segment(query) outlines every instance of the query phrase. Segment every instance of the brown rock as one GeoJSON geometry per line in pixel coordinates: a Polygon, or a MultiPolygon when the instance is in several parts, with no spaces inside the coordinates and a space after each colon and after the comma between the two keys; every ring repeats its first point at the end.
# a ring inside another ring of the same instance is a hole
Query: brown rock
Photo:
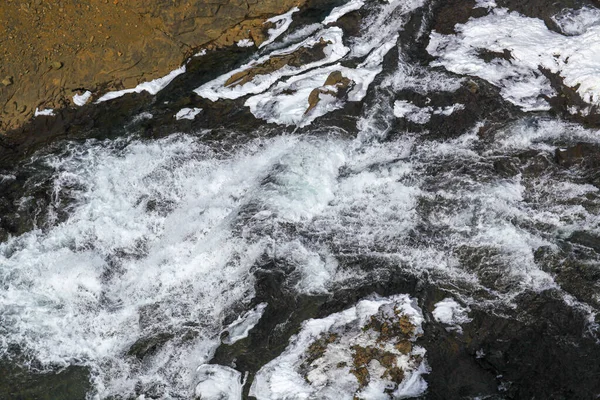
{"type": "Polygon", "coordinates": [[[243,85],[253,80],[256,75],[266,75],[278,70],[286,66],[298,67],[325,58],[324,52],[327,42],[321,41],[313,47],[303,47],[292,53],[272,57],[263,63],[239,72],[231,76],[225,83],[226,87],[243,85]]]}
{"type": "MultiPolygon", "coordinates": [[[[232,45],[242,39],[251,39],[258,45],[264,41],[269,26],[263,22],[271,16],[284,13],[294,6],[302,5],[306,0],[266,0],[262,1],[222,0],[171,1],[151,0],[62,2],[53,7],[54,3],[36,0],[40,4],[10,0],[0,1],[0,24],[4,33],[2,69],[5,74],[20,78],[10,81],[15,90],[0,90],[0,104],[14,101],[32,111],[39,104],[70,104],[69,94],[82,87],[98,90],[122,89],[121,85],[151,80],[165,75],[182,64],[185,56],[195,49],[214,43],[213,48],[232,45]],[[65,71],[61,74],[48,74],[48,69],[65,71]]],[[[0,133],[21,125],[30,117],[30,112],[20,113],[16,107],[5,107],[6,113],[0,120],[0,133]]],[[[4,87],[8,81],[2,80],[4,87]]]]}

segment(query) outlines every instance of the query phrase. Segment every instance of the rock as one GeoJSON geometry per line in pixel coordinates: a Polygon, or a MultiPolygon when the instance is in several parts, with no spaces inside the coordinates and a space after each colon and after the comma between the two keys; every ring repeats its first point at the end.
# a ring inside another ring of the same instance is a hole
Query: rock
{"type": "Polygon", "coordinates": [[[255,76],[262,75],[266,75],[278,70],[285,66],[298,67],[325,58],[324,49],[329,42],[322,40],[313,47],[302,47],[292,53],[272,57],[263,63],[252,67],[234,74],[225,82],[224,86],[228,87],[239,86],[243,85],[253,80],[255,76]]]}
{"type": "Polygon", "coordinates": [[[5,86],[9,86],[13,84],[13,78],[12,76],[8,76],[4,78],[1,83],[5,86]]]}
{"type": "Polygon", "coordinates": [[[580,143],[575,146],[567,148],[560,148],[556,149],[555,154],[555,158],[557,163],[562,166],[569,167],[579,163],[583,161],[585,156],[593,153],[590,145],[580,143]]]}
{"type": "MultiPolygon", "coordinates": [[[[108,89],[125,89],[118,84],[134,77],[149,81],[164,76],[179,67],[191,50],[212,45],[214,49],[232,45],[242,39],[251,39],[258,45],[264,41],[270,26],[263,22],[272,16],[285,13],[294,6],[302,6],[306,0],[257,1],[223,0],[200,0],[192,2],[154,0],[130,2],[98,1],[86,6],[76,2],[49,3],[42,1],[38,8],[34,2],[11,1],[0,1],[0,26],[6,27],[8,39],[2,43],[3,58],[2,67],[3,74],[20,77],[10,83],[15,88],[11,92],[4,90],[0,92],[0,104],[15,101],[33,111],[38,104],[70,104],[69,94],[82,87],[108,89]],[[53,71],[64,70],[65,66],[69,67],[69,74],[46,74],[48,68],[53,71]]],[[[30,113],[21,113],[12,107],[0,120],[0,134],[21,127],[30,117],[30,113]]],[[[1,77],[0,81],[5,88],[8,84],[1,77]]]]}
{"type": "Polygon", "coordinates": [[[326,80],[323,87],[314,89],[310,94],[308,100],[309,105],[304,114],[307,114],[316,107],[320,100],[320,94],[327,94],[335,97],[342,98],[346,95],[352,82],[349,78],[343,76],[340,71],[333,71],[326,80]],[[327,86],[334,86],[335,90],[328,89],[327,86]]]}

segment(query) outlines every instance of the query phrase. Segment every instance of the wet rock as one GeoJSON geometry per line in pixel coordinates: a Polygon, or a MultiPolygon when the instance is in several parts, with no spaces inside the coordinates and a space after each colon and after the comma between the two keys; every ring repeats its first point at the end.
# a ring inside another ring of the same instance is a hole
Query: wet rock
{"type": "Polygon", "coordinates": [[[70,400],[80,400],[85,399],[91,388],[90,381],[90,372],[86,367],[70,366],[64,369],[60,368],[52,369],[50,371],[38,372],[10,364],[0,361],[0,398],[4,399],[43,400],[53,400],[57,399],[70,400]]]}
{"type": "Polygon", "coordinates": [[[327,78],[324,85],[326,87],[316,88],[309,94],[308,103],[308,107],[304,114],[307,114],[316,107],[320,100],[320,95],[325,94],[340,98],[344,98],[353,82],[348,78],[344,77],[340,71],[333,71],[327,78]],[[329,88],[327,87],[333,87],[333,90],[329,88]]]}
{"type": "Polygon", "coordinates": [[[600,147],[592,144],[580,143],[574,146],[565,148],[560,148],[556,149],[555,154],[556,162],[563,167],[569,167],[580,164],[586,161],[590,163],[600,162],[600,147]]]}
{"type": "Polygon", "coordinates": [[[128,351],[127,354],[129,356],[135,357],[139,359],[144,359],[146,356],[154,354],[166,343],[175,336],[171,333],[167,332],[163,332],[149,337],[145,337],[140,339],[133,344],[128,351]]]}

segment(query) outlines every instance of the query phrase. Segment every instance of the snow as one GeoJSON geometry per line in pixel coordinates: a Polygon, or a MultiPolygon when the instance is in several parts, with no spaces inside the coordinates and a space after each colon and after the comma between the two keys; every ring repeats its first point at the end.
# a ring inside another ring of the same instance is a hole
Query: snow
{"type": "Polygon", "coordinates": [[[333,71],[339,71],[345,77],[352,81],[347,100],[352,101],[361,101],[366,95],[368,88],[375,78],[382,70],[383,57],[395,46],[397,39],[396,35],[371,53],[364,62],[358,65],[355,69],[336,64],[312,70],[300,75],[294,76],[285,81],[281,81],[267,92],[249,98],[245,104],[257,118],[263,119],[268,122],[286,125],[296,125],[302,127],[311,124],[316,118],[342,107],[345,101],[334,96],[329,92],[337,92],[337,88],[332,86],[323,86],[327,78],[333,71]],[[323,89],[319,95],[320,100],[315,108],[307,113],[309,96],[314,89],[323,89]]]}
{"type": "MultiPolygon", "coordinates": [[[[515,12],[510,12],[505,9],[495,9],[489,15],[455,26],[456,35],[442,35],[436,32],[432,32],[427,50],[432,55],[439,58],[431,65],[442,66],[456,74],[465,74],[479,77],[499,87],[502,95],[505,99],[527,111],[549,110],[550,106],[544,97],[557,95],[548,80],[540,71],[540,67],[562,76],[564,84],[575,89],[584,101],[593,105],[600,105],[600,25],[582,24],[582,33],[575,36],[566,36],[549,30],[542,20],[525,17],[515,12]],[[488,63],[478,56],[481,50],[486,50],[499,53],[510,51],[511,59],[497,58],[488,63]]],[[[571,20],[584,21],[589,19],[587,13],[582,13],[578,17],[572,16],[571,20]]]]}
{"type": "Polygon", "coordinates": [[[52,109],[39,110],[37,107],[34,113],[34,117],[41,116],[55,116],[54,110],[52,109]]]}
{"type": "Polygon", "coordinates": [[[228,335],[223,341],[223,343],[231,345],[247,337],[251,329],[254,328],[261,318],[267,306],[267,303],[261,303],[256,307],[237,319],[223,331],[228,333],[228,335]]]}
{"type": "Polygon", "coordinates": [[[298,7],[294,7],[287,12],[287,13],[277,16],[270,18],[266,22],[275,24],[275,27],[268,30],[269,38],[260,45],[259,48],[262,48],[273,42],[281,35],[287,30],[293,21],[292,15],[300,10],[298,7]]]}
{"type": "Polygon", "coordinates": [[[447,298],[435,304],[435,308],[432,314],[435,320],[447,326],[446,329],[449,331],[455,331],[458,333],[462,333],[462,328],[460,325],[472,321],[468,316],[469,310],[461,305],[451,298],[447,298]]]}
{"type": "Polygon", "coordinates": [[[476,3],[475,8],[493,8],[497,7],[497,4],[495,0],[476,0],[476,3]]]}
{"type": "MultiPolygon", "coordinates": [[[[356,377],[350,371],[353,361],[353,346],[367,347],[376,345],[378,333],[371,329],[363,329],[375,314],[396,317],[395,310],[406,316],[415,327],[414,337],[410,340],[416,340],[416,335],[422,332],[423,317],[421,311],[408,295],[398,295],[387,298],[376,297],[360,301],[354,306],[346,310],[321,319],[313,319],[303,322],[300,333],[291,339],[290,344],[282,354],[264,366],[258,371],[250,389],[250,396],[255,396],[258,400],[299,399],[317,398],[321,399],[350,400],[354,398],[365,399],[389,399],[386,389],[394,389],[394,384],[384,376],[385,370],[377,360],[372,360],[367,366],[370,378],[367,385],[361,389],[356,377]],[[328,343],[323,354],[307,366],[305,362],[308,349],[316,340],[334,334],[336,339],[328,343]]],[[[422,375],[430,372],[424,359],[425,349],[413,344],[409,353],[405,354],[398,351],[393,343],[377,343],[383,350],[396,355],[396,365],[403,370],[405,378],[393,392],[394,398],[403,398],[421,395],[428,389],[422,375]]]]}
{"type": "Polygon", "coordinates": [[[184,108],[177,112],[175,116],[176,120],[180,120],[185,119],[190,120],[194,120],[195,118],[202,110],[201,108],[184,108]]]}
{"type": "Polygon", "coordinates": [[[255,45],[254,41],[253,41],[250,39],[242,39],[236,43],[238,47],[251,47],[255,45]]]}
{"type": "Polygon", "coordinates": [[[323,24],[327,25],[336,22],[340,18],[345,15],[351,12],[362,8],[364,4],[364,0],[350,0],[349,2],[343,5],[334,8],[328,16],[323,20],[323,24]]]}
{"type": "Polygon", "coordinates": [[[600,25],[600,9],[589,7],[583,7],[576,10],[570,9],[566,9],[555,16],[551,18],[558,26],[565,35],[572,35],[574,36],[584,34],[591,26],[600,25]]]}
{"type": "Polygon", "coordinates": [[[74,104],[78,106],[82,106],[86,104],[90,99],[93,93],[89,91],[85,91],[82,95],[76,94],[73,96],[73,100],[74,104]]]}
{"type": "Polygon", "coordinates": [[[197,370],[199,383],[197,385],[195,391],[196,396],[203,400],[242,400],[242,389],[244,384],[241,373],[229,367],[219,365],[203,364],[197,370]]]}
{"type": "Polygon", "coordinates": [[[399,100],[394,103],[394,116],[401,118],[405,118],[414,123],[423,124],[429,122],[432,114],[448,116],[457,111],[464,109],[464,105],[458,103],[450,106],[434,108],[429,106],[421,108],[405,100],[399,100]]]}
{"type": "Polygon", "coordinates": [[[121,97],[126,94],[133,93],[139,93],[146,91],[152,95],[156,95],[160,91],[168,85],[178,76],[186,72],[186,67],[184,65],[179,68],[171,72],[166,76],[147,82],[142,83],[135,87],[135,88],[118,91],[109,92],[98,99],[95,104],[115,99],[121,97]]]}
{"type": "Polygon", "coordinates": [[[275,51],[269,55],[262,57],[201,86],[194,90],[197,94],[212,101],[216,101],[221,98],[234,99],[251,94],[257,94],[265,91],[281,78],[298,74],[305,71],[330,63],[335,62],[342,58],[350,50],[342,44],[342,30],[336,26],[322,31],[316,35],[296,44],[284,49],[275,51]],[[237,85],[226,87],[225,84],[230,77],[240,72],[262,64],[268,61],[271,57],[276,56],[289,54],[303,47],[312,47],[318,44],[321,39],[330,42],[324,49],[325,56],[323,59],[308,63],[300,67],[295,67],[285,66],[278,70],[266,75],[256,75],[253,80],[242,85],[237,85]]]}

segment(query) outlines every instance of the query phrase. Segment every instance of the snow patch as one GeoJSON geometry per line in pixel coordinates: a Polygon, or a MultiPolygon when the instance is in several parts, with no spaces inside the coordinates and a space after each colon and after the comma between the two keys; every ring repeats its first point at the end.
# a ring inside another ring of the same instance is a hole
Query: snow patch
{"type": "Polygon", "coordinates": [[[155,95],[173,81],[178,76],[186,72],[186,67],[184,65],[179,68],[171,72],[166,76],[147,82],[142,83],[135,87],[135,88],[118,91],[109,92],[100,97],[95,103],[96,104],[118,98],[130,93],[140,93],[145,91],[153,95],[155,95]]]}
{"type": "Polygon", "coordinates": [[[432,313],[435,320],[445,325],[447,325],[446,330],[450,331],[454,331],[462,334],[462,327],[459,325],[470,322],[472,321],[468,316],[469,309],[462,306],[453,299],[451,298],[447,298],[435,304],[435,308],[432,313]]]}
{"type": "Polygon", "coordinates": [[[221,341],[229,345],[233,344],[247,337],[251,329],[254,328],[261,318],[267,306],[267,303],[262,303],[242,316],[241,316],[228,326],[223,332],[227,332],[227,337],[221,341]]]}
{"type": "Polygon", "coordinates": [[[54,110],[52,109],[39,110],[37,107],[34,113],[34,117],[41,116],[55,116],[54,110]]]}
{"type": "Polygon", "coordinates": [[[75,105],[79,106],[83,106],[84,105],[89,101],[92,96],[92,92],[90,91],[85,91],[82,95],[76,94],[73,97],[73,101],[75,105]]]}
{"type": "Polygon", "coordinates": [[[527,111],[549,110],[550,106],[545,98],[557,95],[549,81],[540,71],[540,67],[561,76],[565,85],[574,88],[585,102],[595,105],[600,105],[600,25],[586,26],[584,32],[576,36],[565,36],[549,30],[542,20],[525,17],[515,12],[509,12],[505,9],[496,9],[489,15],[455,26],[456,35],[443,35],[432,31],[427,51],[438,58],[432,66],[443,66],[454,73],[476,76],[486,80],[501,89],[501,94],[505,99],[527,111]],[[482,51],[488,51],[499,54],[509,52],[510,58],[499,57],[487,62],[479,56],[482,51]]]}
{"type": "Polygon", "coordinates": [[[175,116],[176,120],[180,120],[185,119],[190,120],[194,120],[195,118],[202,110],[201,108],[184,108],[177,112],[175,116]]]}
{"type": "Polygon", "coordinates": [[[250,39],[242,39],[236,43],[238,47],[251,47],[255,45],[254,41],[250,39]]]}

